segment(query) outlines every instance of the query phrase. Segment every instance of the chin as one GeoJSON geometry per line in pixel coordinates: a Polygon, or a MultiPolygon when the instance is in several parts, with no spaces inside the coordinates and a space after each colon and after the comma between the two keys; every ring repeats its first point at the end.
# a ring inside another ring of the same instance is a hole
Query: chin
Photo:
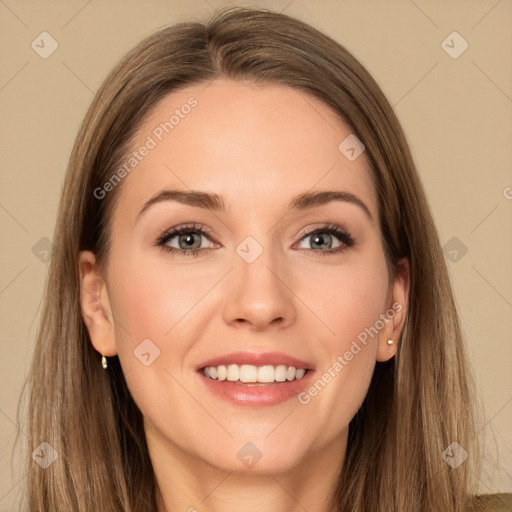
{"type": "Polygon", "coordinates": [[[279,444],[264,440],[251,442],[247,441],[234,440],[223,447],[218,447],[216,451],[220,449],[220,453],[210,454],[207,446],[201,451],[201,455],[205,463],[214,468],[227,472],[251,475],[261,475],[285,473],[291,470],[297,466],[305,455],[303,452],[291,448],[290,444],[279,440],[279,444]],[[209,456],[205,457],[206,452],[209,456]]]}

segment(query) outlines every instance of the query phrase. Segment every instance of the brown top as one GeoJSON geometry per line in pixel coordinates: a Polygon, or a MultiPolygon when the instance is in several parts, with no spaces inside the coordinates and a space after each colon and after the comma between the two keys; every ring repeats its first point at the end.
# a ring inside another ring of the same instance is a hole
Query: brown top
{"type": "Polygon", "coordinates": [[[512,512],[512,493],[504,493],[502,494],[492,494],[476,496],[472,505],[468,512],[512,512]]]}

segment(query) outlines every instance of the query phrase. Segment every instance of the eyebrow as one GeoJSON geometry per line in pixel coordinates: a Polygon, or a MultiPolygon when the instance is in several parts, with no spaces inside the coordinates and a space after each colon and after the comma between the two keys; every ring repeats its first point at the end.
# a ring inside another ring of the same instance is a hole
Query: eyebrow
{"type": "MultiPolygon", "coordinates": [[[[170,190],[166,189],[159,192],[145,203],[136,217],[139,217],[154,204],[166,201],[172,201],[191,206],[219,212],[226,211],[226,207],[222,196],[214,193],[209,193],[200,191],[170,190]]],[[[289,204],[288,211],[302,211],[321,206],[333,201],[341,201],[350,203],[359,206],[371,221],[373,221],[373,217],[369,209],[366,205],[358,196],[346,191],[318,191],[316,192],[307,192],[300,194],[292,199],[289,204]]]]}

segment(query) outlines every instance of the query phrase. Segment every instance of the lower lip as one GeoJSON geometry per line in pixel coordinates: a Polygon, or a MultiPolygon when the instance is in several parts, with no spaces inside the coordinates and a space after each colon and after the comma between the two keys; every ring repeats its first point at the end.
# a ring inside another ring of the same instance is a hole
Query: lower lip
{"type": "Polygon", "coordinates": [[[245,384],[237,383],[225,380],[223,381],[216,380],[206,377],[201,371],[197,372],[200,378],[212,393],[228,401],[237,405],[257,407],[260,406],[270,406],[279,404],[295,397],[307,387],[314,373],[314,370],[308,370],[304,376],[298,380],[279,382],[268,384],[263,384],[253,383],[245,384]]]}

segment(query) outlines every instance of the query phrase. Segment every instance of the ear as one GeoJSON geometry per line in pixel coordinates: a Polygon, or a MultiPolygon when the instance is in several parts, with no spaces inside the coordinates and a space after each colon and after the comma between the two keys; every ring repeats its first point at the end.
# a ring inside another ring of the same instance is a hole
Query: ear
{"type": "Polygon", "coordinates": [[[387,309],[381,317],[384,316],[384,327],[379,331],[376,361],[387,361],[393,357],[397,351],[399,339],[403,329],[405,322],[408,303],[410,280],[409,271],[409,263],[407,258],[402,258],[398,263],[396,276],[391,286],[391,290],[390,297],[387,302],[387,309]],[[388,340],[393,340],[393,344],[388,344],[388,340]]]}
{"type": "Polygon", "coordinates": [[[80,286],[80,292],[81,312],[94,348],[102,355],[112,356],[117,354],[117,347],[115,339],[115,331],[113,318],[106,283],[103,278],[97,264],[95,255],[90,251],[81,251],[79,258],[80,286]]]}

